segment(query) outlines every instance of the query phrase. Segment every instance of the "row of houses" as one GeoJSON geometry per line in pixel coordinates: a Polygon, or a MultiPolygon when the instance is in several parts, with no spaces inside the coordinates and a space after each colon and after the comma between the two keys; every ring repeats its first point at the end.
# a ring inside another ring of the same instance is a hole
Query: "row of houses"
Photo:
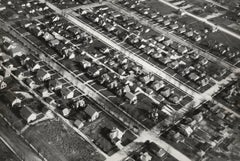
{"type": "MultiPolygon", "coordinates": [[[[200,86],[204,86],[208,84],[209,82],[209,77],[204,75],[208,74],[203,72],[205,72],[205,71],[204,67],[196,69],[198,71],[192,73],[188,72],[191,68],[195,69],[195,67],[190,67],[186,65],[189,64],[185,62],[181,58],[187,54],[189,55],[193,63],[195,61],[194,60],[198,59],[199,55],[197,54],[189,54],[190,50],[186,47],[179,44],[178,43],[171,40],[162,35],[146,40],[141,37],[138,35],[132,34],[128,31],[116,27],[112,32],[118,35],[116,35],[119,39],[124,40],[131,45],[132,45],[146,54],[157,60],[158,62],[168,66],[173,69],[177,71],[181,71],[182,73],[181,75],[184,76],[189,74],[189,78],[200,86]],[[185,69],[186,72],[182,72],[185,69]],[[200,74],[203,74],[202,78],[200,74]]],[[[96,15],[96,14],[88,11],[83,13],[84,16],[97,23],[103,27],[104,26],[99,19],[103,20],[102,16],[106,13],[108,13],[109,9],[108,7],[101,7],[102,8],[98,7],[97,11],[101,11],[102,15],[96,15]],[[93,18],[97,16],[99,20],[96,20],[96,18],[93,18]]],[[[198,67],[203,67],[200,65],[206,65],[208,60],[202,58],[198,64],[198,67]]],[[[105,17],[110,15],[105,14],[105,17]]],[[[111,19],[112,22],[115,19],[111,19]]],[[[110,23],[108,22],[106,21],[106,23],[110,23]]]]}
{"type": "Polygon", "coordinates": [[[205,155],[208,150],[214,148],[214,147],[219,145],[223,140],[231,135],[230,133],[225,131],[230,130],[232,121],[229,121],[229,119],[227,119],[226,111],[210,103],[211,104],[205,104],[200,108],[197,110],[188,113],[186,119],[183,119],[180,123],[176,125],[176,127],[169,131],[166,137],[175,142],[180,143],[186,146],[189,146],[196,150],[197,155],[201,157],[205,155]],[[203,121],[207,123],[205,125],[201,124],[202,120],[203,121]]]}
{"type": "Polygon", "coordinates": [[[146,17],[162,26],[167,28],[167,29],[175,32],[176,33],[180,34],[186,38],[187,38],[196,42],[201,41],[204,36],[207,36],[203,32],[199,30],[199,31],[185,25],[187,25],[188,24],[183,24],[177,20],[178,16],[162,15],[160,12],[156,11],[149,7],[145,5],[141,2],[137,1],[131,1],[123,0],[125,1],[120,1],[120,3],[119,4],[146,17]]]}
{"type": "MultiPolygon", "coordinates": [[[[7,12],[13,12],[15,16],[9,16],[13,18],[11,19],[16,19],[20,17],[25,17],[29,16],[33,17],[38,16],[42,14],[48,14],[54,12],[45,4],[47,3],[40,2],[35,0],[33,1],[25,1],[27,2],[22,1],[17,3],[13,1],[9,1],[3,2],[5,7],[5,8],[2,13],[4,14],[2,15],[7,15],[7,12]]],[[[10,17],[6,17],[7,19],[10,17]]]]}

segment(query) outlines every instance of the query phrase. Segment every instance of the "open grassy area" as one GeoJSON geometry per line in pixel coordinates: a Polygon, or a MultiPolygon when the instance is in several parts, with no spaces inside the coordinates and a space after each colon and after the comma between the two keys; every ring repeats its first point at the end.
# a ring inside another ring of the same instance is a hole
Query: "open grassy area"
{"type": "Polygon", "coordinates": [[[19,160],[7,146],[0,140],[0,160],[3,161],[19,161],[19,160]]]}
{"type": "Polygon", "coordinates": [[[86,160],[97,161],[101,161],[105,159],[105,158],[95,151],[94,148],[79,136],[71,129],[63,124],[59,121],[48,121],[39,124],[35,126],[31,127],[26,131],[25,131],[24,135],[29,141],[31,143],[49,160],[54,161],[79,161],[86,160]]]}

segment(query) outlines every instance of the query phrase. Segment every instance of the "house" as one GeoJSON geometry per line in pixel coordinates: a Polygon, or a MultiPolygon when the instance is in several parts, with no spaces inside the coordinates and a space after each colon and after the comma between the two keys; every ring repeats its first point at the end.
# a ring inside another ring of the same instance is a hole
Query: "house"
{"type": "Polygon", "coordinates": [[[180,29],[179,27],[177,31],[181,34],[185,33],[186,32],[186,28],[185,27],[181,27],[180,29]]]}
{"type": "Polygon", "coordinates": [[[208,59],[204,58],[202,59],[201,59],[199,63],[202,65],[204,65],[208,64],[209,60],[208,62],[208,59]]]}
{"type": "Polygon", "coordinates": [[[178,53],[183,54],[187,53],[188,51],[187,47],[185,46],[178,46],[178,50],[177,48],[178,53]]]}
{"type": "Polygon", "coordinates": [[[165,36],[161,35],[156,37],[155,36],[155,40],[159,42],[161,42],[165,40],[165,36]]]}
{"type": "Polygon", "coordinates": [[[193,66],[190,66],[180,71],[182,76],[185,76],[195,69],[193,66]]]}
{"type": "Polygon", "coordinates": [[[52,80],[54,79],[50,80],[48,83],[48,86],[49,90],[54,91],[61,89],[62,89],[62,85],[63,86],[61,82],[56,79],[52,80]]]}
{"type": "Polygon", "coordinates": [[[167,66],[171,68],[172,69],[177,69],[179,67],[179,63],[176,59],[175,61],[173,61],[167,64],[167,66]]]}
{"type": "Polygon", "coordinates": [[[211,148],[211,144],[207,142],[201,143],[201,142],[196,146],[200,149],[197,153],[198,155],[202,157],[206,154],[207,151],[211,148]]]}
{"type": "Polygon", "coordinates": [[[154,99],[155,99],[159,102],[161,102],[165,100],[165,98],[164,97],[160,95],[156,95],[155,97],[154,95],[154,99]]]}
{"type": "Polygon", "coordinates": [[[124,92],[127,92],[128,91],[128,87],[129,87],[130,91],[134,94],[136,94],[136,93],[141,91],[141,89],[138,84],[134,83],[130,83],[129,86],[126,86],[124,88],[124,92]]]}
{"type": "Polygon", "coordinates": [[[49,41],[54,40],[54,36],[49,33],[50,32],[45,32],[43,36],[43,38],[45,41],[49,41]]]}
{"type": "Polygon", "coordinates": [[[193,116],[193,119],[197,121],[197,122],[201,122],[203,119],[203,113],[201,112],[198,113],[193,116]]]}
{"type": "Polygon", "coordinates": [[[156,143],[152,142],[150,143],[149,144],[148,149],[155,154],[161,158],[165,155],[166,155],[167,152],[163,149],[159,147],[156,143]]]}
{"type": "Polygon", "coordinates": [[[117,28],[115,26],[109,23],[106,23],[104,26],[105,29],[109,32],[113,31],[117,28]]]}
{"type": "Polygon", "coordinates": [[[161,90],[160,94],[165,97],[168,97],[175,92],[172,90],[170,89],[172,88],[166,87],[162,90],[161,90]]]}
{"type": "Polygon", "coordinates": [[[171,21],[168,19],[163,21],[164,26],[166,26],[170,25],[171,21]]]}
{"type": "Polygon", "coordinates": [[[127,57],[123,56],[125,55],[120,55],[117,59],[118,62],[120,62],[120,64],[126,64],[128,61],[127,57]]]}
{"type": "Polygon", "coordinates": [[[6,88],[7,87],[7,83],[5,81],[1,81],[3,82],[0,82],[0,90],[6,88]]]}
{"type": "Polygon", "coordinates": [[[138,74],[138,75],[142,74],[142,66],[138,65],[134,65],[136,66],[133,66],[132,70],[136,73],[134,74],[138,74]]]}
{"type": "Polygon", "coordinates": [[[41,81],[45,81],[51,79],[51,75],[46,71],[44,69],[40,69],[38,70],[36,75],[39,80],[41,81]]]}
{"type": "Polygon", "coordinates": [[[105,55],[110,53],[111,49],[108,47],[103,47],[98,50],[105,55]]]}
{"type": "Polygon", "coordinates": [[[62,50],[63,57],[65,58],[65,57],[70,59],[74,59],[76,55],[75,56],[74,49],[70,48],[66,48],[62,50]]]}
{"type": "Polygon", "coordinates": [[[209,77],[202,77],[204,78],[199,78],[201,79],[197,80],[197,84],[203,87],[209,84],[210,80],[209,77]]]}
{"type": "Polygon", "coordinates": [[[25,70],[21,68],[19,69],[18,69],[14,71],[13,70],[13,74],[20,80],[23,80],[25,77],[25,70]]]}
{"type": "Polygon", "coordinates": [[[201,35],[197,34],[194,34],[193,39],[197,42],[201,40],[202,40],[202,39],[201,35]]]}
{"type": "Polygon", "coordinates": [[[180,45],[178,42],[174,41],[170,44],[170,47],[175,50],[177,50],[180,45]]]}
{"type": "Polygon", "coordinates": [[[7,69],[11,71],[16,69],[18,66],[18,65],[15,60],[16,59],[11,59],[8,61],[3,63],[3,64],[7,69]]]}
{"type": "Polygon", "coordinates": [[[74,126],[78,128],[79,129],[81,129],[84,125],[84,120],[76,119],[74,122],[74,126]]]}
{"type": "Polygon", "coordinates": [[[155,49],[152,47],[149,46],[143,49],[144,53],[147,53],[145,54],[150,55],[155,52],[155,49]]]}
{"type": "Polygon", "coordinates": [[[43,35],[45,33],[38,27],[33,27],[29,26],[31,29],[31,33],[36,36],[39,37],[43,35]]]}
{"type": "Polygon", "coordinates": [[[0,71],[0,75],[1,75],[5,78],[6,78],[10,77],[11,73],[11,70],[7,68],[1,68],[0,71]]]}
{"type": "Polygon", "coordinates": [[[115,80],[112,80],[110,83],[109,81],[109,85],[108,83],[107,86],[110,90],[111,89],[117,88],[118,84],[118,82],[115,78],[115,80]]]}
{"type": "Polygon", "coordinates": [[[11,57],[5,53],[4,53],[0,51],[0,64],[5,62],[9,61],[9,60],[11,57]]]}
{"type": "Polygon", "coordinates": [[[49,97],[49,94],[51,93],[49,93],[47,88],[43,87],[38,89],[38,93],[39,93],[41,97],[46,98],[44,97],[49,97]]]}
{"type": "Polygon", "coordinates": [[[95,120],[99,117],[100,112],[98,111],[90,105],[87,105],[87,106],[84,111],[85,111],[85,113],[89,116],[89,120],[87,121],[92,122],[95,120]]]}
{"type": "Polygon", "coordinates": [[[141,153],[139,158],[140,160],[141,161],[151,161],[152,160],[152,156],[147,152],[143,152],[145,153],[141,153]]]}
{"type": "Polygon", "coordinates": [[[118,68],[117,73],[122,76],[125,76],[126,75],[126,71],[120,68],[118,68]]]}
{"type": "Polygon", "coordinates": [[[179,28],[179,25],[176,23],[172,24],[169,26],[172,30],[175,30],[179,28]]]}
{"type": "Polygon", "coordinates": [[[20,63],[22,66],[26,64],[25,63],[29,60],[31,59],[27,56],[25,55],[19,56],[21,57],[17,56],[16,58],[20,63]]]}
{"type": "Polygon", "coordinates": [[[159,16],[155,19],[158,23],[162,23],[164,19],[163,16],[159,16]]]}
{"type": "Polygon", "coordinates": [[[157,43],[156,46],[158,47],[157,50],[161,49],[160,50],[160,51],[166,48],[166,46],[161,43],[157,43]]]}
{"type": "MultiPolygon", "coordinates": [[[[61,42],[58,39],[54,39],[49,41],[49,45],[50,47],[53,47],[59,44],[61,42]]],[[[56,35],[56,34],[55,34],[56,35]]],[[[55,37],[56,37],[56,36],[55,37]]]]}
{"type": "Polygon", "coordinates": [[[170,57],[168,56],[163,56],[159,58],[158,57],[158,61],[161,63],[166,65],[167,64],[171,62],[172,61],[170,57]]]}
{"type": "Polygon", "coordinates": [[[5,6],[0,3],[0,12],[6,9],[6,6],[5,6]]]}
{"type": "Polygon", "coordinates": [[[72,91],[65,87],[64,86],[61,90],[61,92],[63,99],[72,99],[74,96],[74,91],[72,91]]]}
{"type": "Polygon", "coordinates": [[[136,104],[137,102],[137,96],[134,94],[130,92],[126,92],[125,95],[125,96],[130,102],[130,104],[136,104]]]}
{"type": "Polygon", "coordinates": [[[151,85],[151,88],[155,90],[156,91],[158,91],[165,86],[165,85],[164,81],[160,80],[158,80],[154,81],[151,85]]]}
{"type": "Polygon", "coordinates": [[[3,48],[7,53],[8,54],[13,57],[20,56],[21,56],[25,53],[24,52],[23,48],[20,46],[21,45],[15,42],[4,42],[3,44],[3,48]]]}
{"type": "Polygon", "coordinates": [[[109,136],[112,142],[114,143],[121,142],[121,140],[124,134],[125,134],[125,130],[120,130],[119,128],[115,127],[114,126],[109,134],[109,136]]]}
{"type": "Polygon", "coordinates": [[[33,79],[29,78],[26,78],[25,81],[26,86],[27,85],[32,89],[34,89],[38,87],[38,86],[33,79]]]}
{"type": "Polygon", "coordinates": [[[111,77],[107,74],[109,73],[104,73],[104,74],[100,76],[102,77],[98,77],[100,78],[96,80],[98,80],[100,84],[104,84],[106,82],[110,82],[111,77]]]}
{"type": "Polygon", "coordinates": [[[79,28],[75,27],[72,27],[67,30],[69,31],[75,35],[79,34],[81,31],[80,32],[79,28]]]}
{"type": "Polygon", "coordinates": [[[7,91],[5,92],[3,97],[5,97],[3,99],[12,107],[14,107],[16,105],[21,105],[22,100],[19,98],[18,98],[16,94],[11,91],[7,91]]]}
{"type": "Polygon", "coordinates": [[[154,93],[153,89],[146,87],[145,86],[144,90],[148,95],[152,95],[154,93]]]}
{"type": "Polygon", "coordinates": [[[201,78],[194,72],[193,72],[191,73],[190,73],[188,77],[190,77],[188,78],[194,81],[196,81],[201,78]]]}
{"type": "Polygon", "coordinates": [[[92,77],[96,77],[99,76],[102,69],[101,67],[97,66],[92,66],[91,68],[90,66],[87,72],[88,75],[92,77]]]}
{"type": "Polygon", "coordinates": [[[194,53],[190,55],[190,58],[194,60],[197,60],[200,56],[198,53],[194,52],[194,53]]]}
{"type": "Polygon", "coordinates": [[[124,92],[124,91],[123,87],[118,87],[116,90],[116,95],[119,96],[123,96],[124,92]]]}
{"type": "Polygon", "coordinates": [[[72,108],[78,109],[79,108],[83,108],[87,106],[87,104],[84,98],[82,97],[79,98],[75,100],[74,101],[72,106],[74,107],[72,108]]]}
{"type": "Polygon", "coordinates": [[[194,35],[193,31],[187,31],[189,32],[185,32],[185,35],[188,37],[192,37],[194,35]]]}
{"type": "Polygon", "coordinates": [[[0,76],[0,81],[1,83],[4,79],[4,78],[1,74],[0,76]]]}
{"type": "Polygon", "coordinates": [[[88,61],[84,59],[81,61],[80,60],[80,65],[84,68],[82,69],[86,69],[90,67],[91,67],[91,62],[88,61]]]}
{"type": "Polygon", "coordinates": [[[191,127],[186,125],[180,124],[179,129],[182,134],[188,137],[193,133],[193,131],[191,127]]]}
{"type": "Polygon", "coordinates": [[[174,94],[170,96],[169,99],[170,101],[176,104],[180,102],[182,99],[182,97],[176,94],[174,94]]]}
{"type": "Polygon", "coordinates": [[[129,157],[124,160],[122,161],[137,161],[131,157],[129,157]]]}
{"type": "Polygon", "coordinates": [[[140,76],[140,81],[144,83],[145,84],[147,84],[153,81],[154,81],[155,77],[151,74],[147,74],[145,75],[141,77],[140,76]]]}
{"type": "Polygon", "coordinates": [[[62,111],[62,113],[64,117],[68,117],[70,114],[72,110],[70,108],[66,107],[64,107],[62,111]]]}
{"type": "Polygon", "coordinates": [[[57,105],[56,101],[53,97],[49,96],[51,97],[47,97],[46,96],[45,101],[52,106],[57,107],[57,105]]]}
{"type": "Polygon", "coordinates": [[[29,123],[36,120],[38,115],[40,114],[38,113],[36,113],[33,109],[32,110],[29,106],[25,105],[20,109],[20,114],[22,118],[26,121],[28,122],[26,123],[29,123]]]}

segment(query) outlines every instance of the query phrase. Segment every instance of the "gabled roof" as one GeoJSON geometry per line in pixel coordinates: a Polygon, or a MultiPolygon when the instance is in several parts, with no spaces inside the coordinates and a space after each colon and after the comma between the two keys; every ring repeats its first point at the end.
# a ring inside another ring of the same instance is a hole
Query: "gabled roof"
{"type": "Polygon", "coordinates": [[[133,100],[137,98],[136,95],[130,92],[126,92],[125,96],[130,100],[133,100]]]}
{"type": "Polygon", "coordinates": [[[96,113],[98,113],[98,111],[90,105],[87,105],[87,106],[84,111],[91,117],[96,113]]]}
{"type": "Polygon", "coordinates": [[[34,110],[29,107],[30,106],[25,105],[21,108],[20,113],[23,118],[27,120],[29,116],[33,115],[37,115],[38,114],[34,112],[34,110]]]}
{"type": "Polygon", "coordinates": [[[40,78],[44,77],[46,74],[50,74],[48,72],[43,69],[39,69],[37,72],[37,77],[40,78]]]}

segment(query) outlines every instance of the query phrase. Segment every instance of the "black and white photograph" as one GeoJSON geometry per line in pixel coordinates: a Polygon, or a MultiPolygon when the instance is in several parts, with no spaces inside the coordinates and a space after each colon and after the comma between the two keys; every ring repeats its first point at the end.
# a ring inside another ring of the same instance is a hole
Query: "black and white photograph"
{"type": "Polygon", "coordinates": [[[0,0],[0,161],[240,161],[240,0],[0,0]]]}

